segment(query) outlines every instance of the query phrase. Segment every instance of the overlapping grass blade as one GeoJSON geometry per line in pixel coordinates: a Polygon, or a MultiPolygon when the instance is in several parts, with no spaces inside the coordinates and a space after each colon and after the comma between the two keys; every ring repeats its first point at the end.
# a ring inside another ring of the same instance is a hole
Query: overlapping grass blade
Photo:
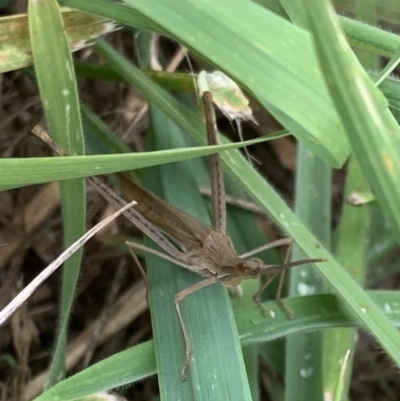
{"type": "MultiPolygon", "coordinates": [[[[238,328],[241,344],[244,346],[261,342],[270,341],[287,336],[288,334],[334,327],[353,326],[354,322],[348,315],[334,295],[323,294],[289,299],[286,304],[295,312],[296,320],[289,320],[276,301],[264,304],[277,315],[272,319],[266,319],[260,312],[256,305],[240,309],[235,311],[235,317],[238,328]]],[[[107,358],[63,381],[37,397],[34,401],[50,401],[61,398],[66,401],[86,396],[96,392],[109,390],[124,385],[137,382],[156,373],[156,365],[153,341],[149,341],[126,350],[107,358]]],[[[368,293],[383,311],[392,310],[389,316],[396,327],[400,327],[398,296],[397,291],[372,291],[368,293]]]]}
{"type": "Polygon", "coordinates": [[[173,37],[195,52],[200,54],[238,81],[250,92],[288,129],[307,147],[333,166],[341,166],[348,154],[348,145],[342,131],[341,124],[332,108],[325,86],[321,80],[309,37],[307,33],[252,2],[241,2],[235,3],[225,0],[216,2],[200,1],[187,1],[181,4],[174,1],[165,1],[161,4],[155,1],[131,1],[126,2],[163,27],[173,37]],[[287,50],[283,53],[282,46],[287,50]]]}
{"type": "Polygon", "coordinates": [[[388,109],[386,101],[379,90],[375,88],[373,84],[353,55],[340,30],[336,17],[325,1],[320,0],[314,6],[308,5],[310,26],[313,32],[322,70],[325,75],[335,105],[342,119],[354,153],[372,190],[388,219],[394,232],[400,237],[400,215],[397,208],[400,203],[400,187],[397,180],[400,175],[400,157],[397,150],[400,145],[400,130],[399,126],[388,109]],[[322,27],[322,21],[329,25],[322,27]]]}
{"type": "MultiPolygon", "coordinates": [[[[84,154],[84,148],[83,135],[76,83],[71,55],[64,29],[59,6],[55,0],[46,1],[42,0],[36,1],[31,0],[29,4],[29,29],[36,75],[46,117],[50,132],[53,137],[69,154],[76,155],[84,154]],[[51,64],[52,74],[48,69],[51,64]]],[[[62,289],[58,336],[48,382],[50,387],[63,378],[65,371],[65,350],[67,339],[67,327],[80,268],[82,250],[79,250],[65,262],[62,289]]],[[[81,179],[75,179],[60,184],[63,215],[64,243],[66,248],[85,233],[85,222],[86,207],[85,200],[85,182],[81,179]]]]}
{"type": "Polygon", "coordinates": [[[175,149],[142,153],[138,153],[84,156],[70,156],[67,158],[31,158],[19,159],[17,158],[0,160],[0,173],[2,176],[2,183],[0,187],[3,190],[18,187],[25,185],[44,183],[56,180],[63,180],[94,175],[113,173],[119,171],[124,171],[179,161],[197,157],[206,156],[213,153],[229,150],[277,138],[283,135],[278,133],[264,137],[258,138],[240,143],[227,143],[211,147],[207,146],[202,146],[180,149],[175,149]]]}

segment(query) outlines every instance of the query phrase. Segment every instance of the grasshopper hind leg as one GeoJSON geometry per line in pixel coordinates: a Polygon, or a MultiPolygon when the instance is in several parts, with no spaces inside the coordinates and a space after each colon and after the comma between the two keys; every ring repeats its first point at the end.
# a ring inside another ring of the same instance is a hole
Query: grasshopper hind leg
{"type": "Polygon", "coordinates": [[[182,380],[185,381],[187,377],[187,372],[189,368],[190,364],[191,352],[191,348],[189,336],[183,317],[180,306],[180,302],[187,296],[203,288],[216,282],[217,280],[215,276],[212,276],[204,280],[196,283],[186,288],[175,295],[175,306],[179,320],[183,335],[185,344],[185,361],[181,373],[182,380]]]}

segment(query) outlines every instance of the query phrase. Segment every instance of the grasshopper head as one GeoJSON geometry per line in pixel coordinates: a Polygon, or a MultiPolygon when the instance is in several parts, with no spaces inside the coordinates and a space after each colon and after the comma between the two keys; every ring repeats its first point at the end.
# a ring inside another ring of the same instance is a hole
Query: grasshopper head
{"type": "Polygon", "coordinates": [[[221,265],[218,270],[217,276],[219,281],[228,286],[236,286],[240,284],[242,280],[246,279],[255,278],[259,277],[263,269],[264,265],[260,260],[256,259],[245,260],[238,257],[233,259],[225,259],[221,265]]]}

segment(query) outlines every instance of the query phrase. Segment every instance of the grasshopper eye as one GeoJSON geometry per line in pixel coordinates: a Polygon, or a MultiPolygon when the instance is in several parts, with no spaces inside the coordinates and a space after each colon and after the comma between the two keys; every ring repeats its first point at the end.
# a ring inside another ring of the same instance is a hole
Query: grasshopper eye
{"type": "Polygon", "coordinates": [[[243,272],[245,269],[245,264],[242,262],[239,263],[238,264],[237,262],[236,267],[239,272],[243,272]]]}

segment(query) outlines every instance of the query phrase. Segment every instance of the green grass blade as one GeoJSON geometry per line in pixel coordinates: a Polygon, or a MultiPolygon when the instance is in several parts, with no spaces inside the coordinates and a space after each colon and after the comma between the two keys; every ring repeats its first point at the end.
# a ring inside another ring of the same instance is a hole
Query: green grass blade
{"type": "Polygon", "coordinates": [[[349,371],[348,367],[350,366],[350,354],[351,350],[348,349],[344,357],[341,361],[340,374],[339,372],[337,384],[335,388],[334,396],[332,397],[333,401],[343,401],[347,400],[347,391],[349,383],[348,384],[349,374],[346,373],[349,371]]]}
{"type": "Polygon", "coordinates": [[[332,165],[341,166],[348,154],[348,145],[323,83],[320,78],[316,61],[307,33],[252,2],[236,3],[225,0],[216,2],[200,1],[187,1],[179,4],[172,0],[160,3],[155,1],[129,1],[128,3],[168,31],[168,34],[194,51],[203,55],[214,64],[239,82],[249,91],[288,129],[308,148],[332,165]],[[286,52],[281,51],[283,45],[286,52]],[[247,24],[250,19],[253,24],[247,24]]]}
{"type": "Polygon", "coordinates": [[[90,149],[91,154],[130,153],[131,149],[117,137],[99,117],[87,106],[81,101],[81,111],[84,125],[86,146],[90,149]]]}
{"type": "MultiPolygon", "coordinates": [[[[398,177],[400,173],[400,162],[397,150],[400,143],[400,130],[387,108],[386,103],[382,96],[362,70],[352,54],[340,31],[333,12],[328,3],[323,1],[316,2],[304,2],[308,9],[310,26],[314,34],[314,38],[324,74],[328,77],[327,81],[332,97],[345,125],[354,153],[360,164],[364,175],[368,180],[370,186],[389,222],[393,231],[399,239],[400,217],[398,211],[398,207],[400,200],[400,189],[398,185],[398,177]]],[[[381,334],[376,338],[395,360],[399,364],[399,351],[398,336],[388,322],[382,322],[385,328],[375,327],[381,334]]],[[[376,317],[385,320],[384,316],[376,317]]]]}
{"type": "MultiPolygon", "coordinates": [[[[287,299],[287,304],[295,313],[295,319],[289,320],[276,301],[264,304],[275,313],[273,318],[265,317],[258,306],[254,305],[235,310],[235,317],[242,346],[246,346],[262,342],[275,340],[293,333],[323,329],[334,327],[354,327],[354,322],[335,296],[330,294],[323,294],[287,299]]],[[[105,391],[139,381],[156,373],[156,365],[153,341],[149,341],[113,355],[68,378],[46,391],[35,399],[35,401],[53,401],[58,398],[66,401],[86,396],[101,391],[105,391]]],[[[398,296],[397,291],[370,291],[369,295],[379,306],[383,313],[387,313],[394,325],[400,329],[400,320],[398,296]]]]}
{"type": "MultiPolygon", "coordinates": [[[[147,70],[142,70],[148,77],[165,89],[177,91],[186,91],[191,93],[195,93],[195,89],[192,75],[187,73],[175,72],[170,72],[147,70]]],[[[75,65],[75,71],[77,75],[90,78],[115,82],[125,82],[124,78],[109,66],[96,64],[92,62],[77,62],[75,65]]]]}
{"type": "MultiPolygon", "coordinates": [[[[34,64],[41,96],[50,133],[55,139],[69,154],[75,155],[84,154],[83,135],[79,107],[76,81],[74,76],[72,59],[64,29],[59,7],[55,0],[47,1],[29,1],[29,30],[31,39],[34,64]],[[48,72],[49,64],[53,67],[52,74],[48,72]]],[[[65,374],[65,351],[67,339],[67,327],[80,267],[82,250],[79,250],[65,262],[61,300],[61,311],[55,351],[47,384],[51,386],[58,382],[65,374]]],[[[66,248],[82,236],[85,231],[85,217],[86,213],[85,196],[85,180],[77,179],[60,184],[62,202],[64,233],[64,244],[66,248]]]]}
{"type": "MultiPolygon", "coordinates": [[[[150,299],[161,399],[166,400],[186,399],[195,400],[219,400],[223,399],[236,400],[251,400],[243,359],[233,316],[226,290],[219,284],[208,287],[190,295],[182,301],[181,305],[185,323],[188,329],[192,350],[192,358],[186,382],[182,382],[180,374],[184,360],[184,345],[180,326],[174,304],[175,294],[197,281],[202,280],[198,275],[191,273],[149,255],[148,260],[150,288],[150,299]]],[[[191,162],[165,165],[156,176],[155,171],[145,173],[145,181],[153,192],[160,192],[161,187],[164,197],[168,202],[201,219],[208,218],[205,206],[194,179],[196,173],[191,162]]],[[[179,147],[183,145],[179,130],[160,110],[153,107],[151,111],[152,127],[156,148],[179,147]]]]}
{"type": "Polygon", "coordinates": [[[263,178],[256,173],[242,158],[231,156],[232,162],[228,157],[222,156],[225,163],[230,173],[238,179],[249,194],[265,210],[267,214],[285,233],[291,236],[307,257],[327,258],[328,262],[320,263],[315,265],[329,282],[355,319],[361,321],[366,328],[377,340],[397,363],[400,363],[400,339],[397,332],[375,304],[350,276],[321,245],[263,178]]]}
{"type": "MultiPolygon", "coordinates": [[[[296,180],[295,213],[300,219],[328,249],[330,248],[331,196],[331,169],[324,162],[300,145],[298,149],[297,159],[296,180]]],[[[312,399],[317,400],[322,399],[322,390],[323,332],[318,331],[310,333],[300,333],[288,337],[286,350],[285,393],[285,400],[300,399],[312,399]]],[[[321,279],[320,273],[311,266],[307,265],[297,269],[293,269],[290,273],[290,279],[289,296],[307,295],[324,292],[327,284],[321,279]]],[[[298,260],[304,258],[303,253],[296,245],[293,250],[292,260],[298,260]]]]}
{"type": "MultiPolygon", "coordinates": [[[[338,229],[337,248],[335,253],[337,258],[352,276],[358,282],[362,285],[365,272],[365,256],[366,252],[370,210],[368,205],[361,207],[355,207],[347,204],[346,199],[354,190],[367,191],[368,186],[356,161],[353,157],[349,163],[347,171],[346,184],[344,195],[345,202],[343,206],[340,224],[338,229]]],[[[325,345],[324,362],[324,394],[334,395],[340,373],[341,362],[349,349],[354,349],[356,331],[353,329],[334,329],[326,332],[324,336],[325,345]]],[[[346,375],[352,373],[347,368],[346,375]]],[[[350,359],[350,364],[353,357],[353,350],[350,359]]]]}
{"type": "Polygon", "coordinates": [[[155,362],[153,341],[149,341],[144,343],[123,351],[101,361],[67,379],[54,386],[35,399],[37,401],[53,401],[60,398],[64,401],[78,399],[100,391],[105,391],[134,382],[139,381],[156,373],[156,366],[155,362]]]}
{"type": "Polygon", "coordinates": [[[375,53],[375,54],[387,57],[391,57],[400,44],[400,37],[392,32],[388,32],[375,26],[372,26],[365,23],[341,16],[340,19],[341,26],[351,46],[375,53]]]}
{"type": "MultiPolygon", "coordinates": [[[[254,215],[239,208],[227,206],[227,232],[235,246],[235,248],[239,254],[263,245],[267,242],[265,235],[259,226],[257,220],[254,215]]],[[[252,395],[253,401],[257,401],[260,397],[259,374],[259,352],[261,344],[252,344],[243,348],[243,354],[245,362],[248,380],[252,395]]],[[[258,289],[261,281],[259,280],[246,280],[241,285],[243,293],[242,296],[235,295],[231,295],[231,300],[234,311],[250,305],[254,305],[252,298],[258,289]]],[[[243,197],[243,193],[235,181],[226,176],[225,181],[226,190],[227,194],[239,199],[243,197]]],[[[271,250],[257,255],[263,262],[273,264],[279,262],[275,250],[271,250]]],[[[266,352],[270,352],[270,347],[276,349],[276,344],[263,343],[262,347],[267,348],[266,352]]],[[[271,293],[272,288],[268,288],[265,295],[270,295],[272,299],[276,293],[271,293]]],[[[209,186],[209,176],[200,186],[209,186]]]]}
{"type": "MultiPolygon", "coordinates": [[[[237,324],[241,343],[243,346],[267,341],[272,341],[289,335],[292,333],[299,333],[338,327],[360,327],[358,323],[352,318],[343,302],[333,294],[319,294],[285,299],[285,303],[294,313],[294,319],[288,319],[286,313],[276,301],[264,303],[269,310],[273,311],[272,316],[266,318],[258,306],[254,305],[235,310],[235,317],[237,324]]],[[[398,291],[368,291],[367,294],[376,303],[382,314],[385,314],[390,320],[392,325],[398,328],[400,327],[400,321],[398,297],[398,291]]]]}
{"type": "Polygon", "coordinates": [[[326,77],[333,101],[342,119],[354,153],[375,196],[398,238],[400,238],[400,214],[397,209],[400,202],[400,187],[397,180],[400,175],[400,157],[397,151],[400,145],[400,129],[387,107],[387,103],[381,93],[374,86],[351,52],[340,30],[336,17],[327,2],[321,0],[311,5],[305,2],[308,6],[310,26],[314,34],[315,43],[320,59],[322,70],[326,77]]]}
{"type": "MultiPolygon", "coordinates": [[[[386,57],[391,57],[400,44],[400,37],[394,33],[385,30],[370,23],[367,23],[367,18],[361,17],[362,21],[340,15],[338,16],[341,26],[351,46],[371,52],[386,57]]],[[[293,22],[304,24],[304,19],[305,13],[303,7],[298,6],[298,2],[282,2],[285,9],[272,8],[271,4],[271,0],[255,0],[255,2],[274,12],[285,19],[289,19],[286,12],[290,13],[290,18],[293,22]]],[[[374,7],[372,3],[367,3],[374,7]]]]}
{"type": "Polygon", "coordinates": [[[159,31],[163,32],[163,29],[158,25],[145,16],[136,9],[128,6],[122,2],[118,3],[107,0],[98,0],[94,1],[80,0],[60,0],[59,2],[64,5],[75,8],[92,13],[106,16],[109,18],[129,26],[134,26],[146,30],[159,31]]]}
{"type": "MultiPolygon", "coordinates": [[[[358,208],[348,204],[347,199],[354,192],[370,192],[367,181],[363,175],[357,160],[352,156],[348,164],[341,217],[337,233],[337,245],[335,254],[338,260],[359,284],[363,286],[365,279],[367,242],[369,238],[371,246],[373,243],[367,232],[371,230],[370,223],[371,206],[367,205],[358,208]]],[[[357,341],[357,330],[350,328],[327,330],[324,335],[324,343],[325,347],[323,371],[324,375],[324,394],[332,398],[347,399],[352,371],[351,369],[357,341]]],[[[376,70],[379,64],[379,58],[373,53],[363,50],[358,50],[357,54],[361,63],[365,66],[376,70]]],[[[358,17],[366,21],[375,22],[375,8],[371,4],[358,0],[359,12],[358,17]]]]}
{"type": "Polygon", "coordinates": [[[1,190],[18,187],[25,185],[36,184],[59,180],[64,180],[81,177],[112,173],[119,171],[124,171],[179,161],[202,156],[206,156],[216,152],[224,151],[250,145],[283,136],[279,133],[276,135],[272,134],[267,137],[262,137],[251,140],[238,143],[225,143],[221,145],[212,146],[201,146],[181,149],[177,150],[175,149],[142,153],[138,153],[84,156],[71,156],[63,158],[55,158],[51,157],[41,158],[28,158],[22,159],[16,158],[0,160],[0,173],[2,177],[1,190]]]}
{"type": "Polygon", "coordinates": [[[380,73],[378,78],[375,83],[377,87],[378,86],[385,80],[387,79],[389,75],[393,72],[398,65],[400,61],[400,46],[399,46],[395,53],[394,53],[389,61],[385,67],[380,73]]]}
{"type": "Polygon", "coordinates": [[[393,115],[398,123],[400,123],[400,95],[399,97],[400,89],[400,84],[399,79],[389,78],[380,85],[380,89],[383,93],[389,102],[390,111],[393,115]]]}

